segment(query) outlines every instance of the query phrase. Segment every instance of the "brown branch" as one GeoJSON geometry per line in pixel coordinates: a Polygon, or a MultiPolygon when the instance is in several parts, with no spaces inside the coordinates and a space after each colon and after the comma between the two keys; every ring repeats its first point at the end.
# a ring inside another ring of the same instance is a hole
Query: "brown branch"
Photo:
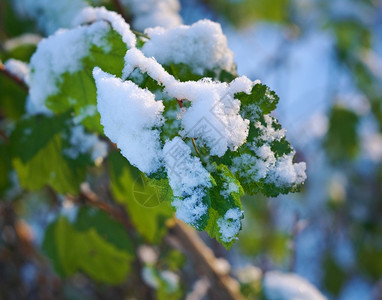
{"type": "Polygon", "coordinates": [[[116,10],[123,18],[126,22],[130,24],[131,23],[131,19],[130,18],[126,13],[123,6],[120,1],[121,0],[112,0],[114,6],[116,10]]]}
{"type": "MultiPolygon", "coordinates": [[[[80,197],[86,203],[103,211],[107,213],[111,217],[123,225],[126,229],[127,234],[129,235],[130,239],[133,244],[135,249],[137,249],[139,245],[136,236],[134,235],[135,229],[128,216],[125,209],[121,206],[115,203],[111,204],[101,200],[99,198],[89,187],[87,184],[82,184],[81,187],[80,197]]],[[[140,272],[143,268],[142,264],[138,258],[138,255],[135,256],[134,266],[136,270],[138,270],[137,278],[139,282],[139,288],[142,288],[142,294],[144,295],[144,299],[155,299],[152,289],[141,279],[140,272]]]]}
{"type": "Polygon", "coordinates": [[[13,81],[21,87],[24,91],[28,92],[29,89],[25,82],[20,78],[11,73],[5,68],[4,64],[0,62],[0,74],[2,74],[4,75],[13,81]]]}
{"type": "Polygon", "coordinates": [[[228,274],[222,272],[217,265],[217,259],[211,249],[204,243],[193,229],[182,222],[177,220],[176,219],[167,237],[167,241],[174,246],[174,244],[180,246],[182,252],[186,252],[191,259],[199,274],[199,276],[206,276],[209,280],[213,288],[212,292],[215,299],[240,300],[245,299],[240,292],[239,283],[228,274]],[[171,240],[172,237],[175,241],[171,240]]]}
{"type": "Polygon", "coordinates": [[[104,201],[100,200],[96,194],[91,190],[87,184],[81,184],[81,191],[80,195],[81,199],[85,200],[86,203],[103,211],[110,215],[111,217],[119,222],[124,225],[127,229],[131,230],[135,230],[134,226],[131,222],[127,214],[125,209],[117,204],[110,204],[104,201]]]}
{"type": "MultiPolygon", "coordinates": [[[[237,282],[227,274],[222,274],[217,265],[217,260],[212,250],[206,246],[193,229],[180,221],[174,219],[166,239],[168,241],[174,238],[179,244],[182,251],[186,252],[197,268],[201,277],[205,276],[208,277],[214,288],[213,293],[217,295],[219,299],[241,300],[243,298],[239,290],[239,286],[237,282]]],[[[81,185],[81,198],[85,200],[88,204],[98,208],[104,211],[123,225],[129,230],[134,229],[134,225],[131,222],[124,208],[107,203],[99,199],[97,195],[89,189],[88,185],[81,185]]]]}
{"type": "Polygon", "coordinates": [[[3,130],[0,130],[0,137],[7,143],[9,143],[9,138],[3,130]]]}

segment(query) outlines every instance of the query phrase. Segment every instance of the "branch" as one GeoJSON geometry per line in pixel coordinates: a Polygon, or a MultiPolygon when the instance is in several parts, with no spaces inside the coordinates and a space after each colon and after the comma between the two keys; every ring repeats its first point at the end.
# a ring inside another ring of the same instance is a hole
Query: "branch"
{"type": "MultiPolygon", "coordinates": [[[[166,238],[167,241],[171,241],[171,238],[175,238],[183,252],[186,252],[191,259],[198,270],[200,276],[208,277],[214,288],[213,292],[219,297],[216,299],[242,300],[243,298],[240,293],[238,283],[227,274],[222,273],[217,266],[217,259],[211,249],[207,247],[192,228],[177,220],[175,220],[172,227],[169,229],[169,233],[166,238]]],[[[134,229],[134,226],[131,222],[124,208],[120,206],[113,205],[99,199],[97,195],[85,184],[81,186],[81,198],[85,200],[88,204],[103,210],[116,220],[122,224],[128,229],[134,229]]]]}
{"type": "Polygon", "coordinates": [[[214,293],[214,299],[240,300],[244,299],[240,292],[239,283],[228,274],[222,272],[218,267],[217,259],[211,249],[204,243],[193,229],[182,222],[178,220],[175,220],[174,225],[170,230],[169,234],[166,238],[170,244],[178,244],[183,252],[186,252],[191,259],[198,272],[201,277],[206,276],[209,280],[213,288],[212,292],[214,293]],[[170,240],[172,236],[176,240],[174,241],[170,240]]]}
{"type": "Polygon", "coordinates": [[[134,226],[131,222],[124,208],[116,204],[110,204],[104,201],[100,200],[96,194],[89,188],[88,184],[82,184],[81,187],[80,198],[90,205],[99,209],[105,212],[111,216],[111,217],[119,222],[124,225],[127,229],[131,230],[135,230],[134,226]]]}
{"type": "Polygon", "coordinates": [[[112,0],[114,6],[116,10],[123,18],[126,22],[130,24],[131,22],[130,17],[126,14],[123,6],[120,1],[121,0],[112,0]]]}
{"type": "Polygon", "coordinates": [[[0,137],[7,143],[9,143],[9,138],[3,130],[0,130],[0,137]]]}
{"type": "MultiPolygon", "coordinates": [[[[107,214],[125,227],[130,239],[133,244],[135,249],[138,249],[138,244],[136,236],[134,236],[135,228],[131,222],[127,214],[125,209],[121,206],[115,203],[111,204],[101,200],[98,197],[90,188],[88,184],[82,184],[81,187],[80,197],[86,203],[103,211],[107,213],[107,214]]],[[[143,288],[142,291],[145,299],[154,299],[153,290],[142,280],[140,272],[143,268],[137,254],[134,262],[134,266],[138,271],[137,278],[139,282],[139,287],[143,288]]]]}
{"type": "Polygon", "coordinates": [[[13,81],[21,87],[24,91],[28,92],[29,89],[25,82],[20,78],[11,73],[7,70],[2,62],[0,62],[0,74],[2,74],[4,75],[13,81]]]}

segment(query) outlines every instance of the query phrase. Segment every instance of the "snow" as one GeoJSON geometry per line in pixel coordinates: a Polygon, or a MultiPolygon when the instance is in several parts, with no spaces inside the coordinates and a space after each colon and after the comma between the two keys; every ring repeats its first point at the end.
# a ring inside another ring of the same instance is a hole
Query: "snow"
{"type": "Polygon", "coordinates": [[[29,68],[27,64],[21,61],[14,59],[8,59],[4,64],[5,69],[10,73],[15,76],[19,78],[23,81],[26,82],[29,75],[29,68]]]}
{"type": "Polygon", "coordinates": [[[306,171],[306,164],[302,162],[298,163],[292,163],[296,152],[292,150],[289,154],[285,154],[277,158],[271,148],[271,142],[278,141],[285,137],[286,129],[276,129],[272,126],[273,118],[268,115],[264,115],[265,125],[258,121],[255,123],[255,127],[260,131],[260,136],[252,142],[247,144],[247,146],[256,156],[245,153],[233,159],[233,163],[231,167],[232,171],[244,179],[245,182],[249,183],[263,179],[265,182],[274,184],[278,187],[287,187],[302,184],[306,178],[305,169],[306,171]]]}
{"type": "Polygon", "coordinates": [[[108,147],[106,142],[100,140],[96,134],[90,134],[85,132],[85,128],[81,125],[77,125],[72,128],[71,131],[70,141],[71,147],[63,150],[64,154],[73,159],[75,159],[81,154],[90,153],[91,158],[94,162],[101,161],[107,156],[108,152],[108,147]]]}
{"type": "Polygon", "coordinates": [[[27,33],[26,33],[16,37],[8,39],[4,42],[4,49],[9,52],[10,52],[20,46],[25,45],[37,45],[41,40],[41,36],[37,34],[27,33]]]}
{"type": "Polygon", "coordinates": [[[217,273],[221,275],[225,275],[230,273],[231,267],[230,263],[224,258],[216,258],[214,262],[214,269],[217,273]]]}
{"type": "Polygon", "coordinates": [[[191,291],[186,295],[185,300],[200,300],[205,298],[208,291],[211,285],[207,277],[202,277],[202,278],[196,281],[193,285],[192,291],[191,291]]]}
{"type": "Polygon", "coordinates": [[[231,208],[225,213],[224,217],[218,218],[217,222],[221,236],[222,241],[226,242],[230,242],[236,239],[237,239],[237,235],[241,228],[241,220],[243,216],[243,211],[239,208],[231,208]]]}
{"type": "Polygon", "coordinates": [[[48,35],[53,34],[57,30],[61,28],[68,28],[70,27],[74,16],[84,8],[88,6],[87,1],[83,0],[57,0],[53,1],[49,0],[13,0],[12,3],[17,13],[22,17],[28,17],[36,20],[38,27],[44,31],[48,35]]]}
{"type": "Polygon", "coordinates": [[[201,217],[205,215],[208,209],[207,205],[203,203],[203,199],[206,195],[206,190],[211,186],[210,175],[203,166],[199,158],[192,156],[190,147],[179,137],[175,137],[174,139],[166,142],[163,149],[165,166],[166,167],[169,183],[173,191],[174,197],[172,201],[172,205],[176,210],[176,214],[177,218],[190,225],[197,227],[197,224],[201,217]]]}
{"type": "Polygon", "coordinates": [[[142,89],[130,81],[123,82],[121,79],[107,73],[96,67],[93,71],[93,75],[96,82],[97,90],[97,107],[101,117],[101,123],[104,127],[104,131],[111,141],[116,144],[121,151],[122,155],[126,157],[131,164],[135,166],[143,172],[147,174],[153,173],[159,169],[161,165],[161,145],[159,137],[160,133],[156,128],[161,126],[164,122],[162,115],[164,108],[162,101],[156,101],[154,94],[147,90],[142,89]]]}
{"type": "Polygon", "coordinates": [[[30,90],[29,99],[27,105],[29,113],[41,113],[50,114],[49,110],[45,105],[45,100],[51,95],[58,93],[58,84],[62,79],[62,74],[66,72],[73,73],[81,69],[82,65],[81,60],[88,55],[90,48],[93,44],[104,49],[107,52],[109,45],[105,44],[103,37],[110,31],[110,27],[105,21],[100,21],[85,27],[80,27],[70,30],[63,29],[48,38],[44,39],[39,43],[36,51],[31,58],[30,67],[31,71],[28,83],[30,90]]]}
{"type": "Polygon", "coordinates": [[[141,275],[143,280],[146,284],[154,289],[156,289],[160,288],[161,284],[164,283],[166,288],[167,292],[172,293],[176,291],[179,285],[180,280],[178,275],[172,271],[166,270],[159,272],[153,267],[151,266],[144,266],[141,275]]]}
{"type": "Polygon", "coordinates": [[[169,28],[177,26],[181,24],[182,20],[179,14],[180,5],[178,0],[123,0],[122,2],[134,16],[133,21],[133,27],[138,30],[143,32],[145,28],[159,26],[163,28],[169,28]]]}
{"type": "Polygon", "coordinates": [[[141,276],[144,282],[149,286],[154,289],[156,289],[159,287],[160,283],[154,268],[150,266],[144,266],[142,269],[141,276]]]}
{"type": "Polygon", "coordinates": [[[270,300],[323,300],[327,299],[311,284],[303,278],[295,274],[289,273],[283,273],[276,271],[266,272],[263,282],[263,288],[266,298],[270,300]]]}
{"type": "Polygon", "coordinates": [[[77,26],[98,21],[105,21],[109,22],[115,31],[119,33],[122,37],[123,42],[127,45],[128,48],[134,48],[136,43],[136,38],[130,29],[130,26],[124,20],[120,15],[115,12],[109,11],[103,7],[92,8],[94,7],[86,7],[79,13],[73,21],[73,26],[77,26]]]}
{"type": "Polygon", "coordinates": [[[271,170],[268,175],[266,182],[273,183],[277,186],[281,186],[281,187],[285,186],[298,185],[303,183],[306,179],[306,174],[305,172],[306,168],[306,164],[303,162],[297,163],[293,163],[293,158],[296,152],[292,151],[290,155],[284,155],[276,160],[275,166],[271,170]]]}
{"type": "Polygon", "coordinates": [[[235,272],[240,283],[249,284],[257,282],[261,280],[262,278],[262,273],[261,269],[256,267],[252,265],[247,265],[247,266],[239,268],[235,272]]]}
{"type": "Polygon", "coordinates": [[[154,248],[147,245],[143,245],[139,247],[137,253],[141,261],[149,265],[155,265],[158,259],[158,255],[155,251],[154,248]]]}
{"type": "Polygon", "coordinates": [[[166,29],[159,27],[147,29],[145,32],[150,38],[142,48],[143,53],[148,57],[154,57],[160,63],[164,65],[183,63],[190,66],[195,73],[202,75],[207,70],[214,70],[219,69],[231,72],[235,71],[234,57],[233,53],[228,47],[226,38],[222,31],[220,24],[207,20],[202,20],[190,26],[183,25],[170,29],[166,29]]]}
{"type": "Polygon", "coordinates": [[[137,68],[146,73],[160,84],[164,86],[164,90],[170,97],[178,99],[191,101],[191,106],[182,115],[182,122],[183,130],[181,133],[183,137],[198,137],[198,143],[209,147],[212,155],[222,156],[229,148],[235,150],[243,144],[248,136],[249,124],[249,120],[243,119],[239,113],[240,109],[240,101],[235,99],[233,95],[239,91],[249,92],[252,86],[252,82],[248,78],[244,77],[237,78],[230,84],[212,81],[211,79],[205,78],[198,81],[194,81],[180,82],[171,75],[167,73],[161,65],[153,58],[146,58],[141,51],[137,49],[132,49],[126,52],[125,61],[125,66],[123,72],[123,79],[125,79],[137,68]]]}
{"type": "Polygon", "coordinates": [[[382,135],[378,133],[373,133],[365,134],[362,137],[362,151],[364,156],[375,162],[381,162],[382,160],[382,135]]]}
{"type": "Polygon", "coordinates": [[[172,293],[176,291],[179,285],[179,281],[180,281],[179,275],[173,272],[168,270],[163,270],[165,271],[160,272],[160,276],[163,281],[165,282],[166,286],[168,292],[172,293]]]}

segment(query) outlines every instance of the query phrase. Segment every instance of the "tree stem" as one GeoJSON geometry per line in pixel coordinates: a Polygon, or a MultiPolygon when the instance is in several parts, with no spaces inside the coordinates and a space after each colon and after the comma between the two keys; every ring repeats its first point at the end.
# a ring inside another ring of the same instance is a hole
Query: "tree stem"
{"type": "MultiPolygon", "coordinates": [[[[201,156],[199,152],[194,138],[191,138],[193,146],[197,155],[200,159],[201,161],[201,156]]],[[[184,107],[183,105],[183,101],[185,100],[179,100],[177,99],[178,104],[181,109],[184,107]]]]}
{"type": "Polygon", "coordinates": [[[2,74],[4,75],[13,81],[21,87],[24,91],[28,92],[29,89],[25,82],[20,78],[14,75],[7,70],[2,62],[0,60],[0,74],[2,74]]]}
{"type": "Polygon", "coordinates": [[[112,0],[114,6],[116,10],[123,18],[126,22],[130,24],[131,21],[129,16],[126,15],[128,14],[126,14],[123,6],[120,1],[121,0],[112,0]]]}

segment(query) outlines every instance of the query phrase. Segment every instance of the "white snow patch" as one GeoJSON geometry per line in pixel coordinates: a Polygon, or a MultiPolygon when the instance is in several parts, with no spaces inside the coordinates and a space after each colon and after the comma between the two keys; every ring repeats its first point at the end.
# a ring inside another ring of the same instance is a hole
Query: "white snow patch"
{"type": "Polygon", "coordinates": [[[148,90],[141,89],[131,81],[124,82],[120,79],[103,71],[97,67],[93,69],[93,75],[95,79],[97,88],[97,107],[101,117],[101,123],[104,127],[104,131],[111,141],[116,144],[121,151],[122,155],[128,159],[130,163],[140,169],[144,173],[149,174],[158,170],[161,165],[161,154],[160,131],[154,128],[161,126],[164,122],[162,115],[164,108],[162,101],[156,101],[154,95],[148,90]]]}
{"type": "Polygon", "coordinates": [[[27,64],[21,61],[14,59],[8,59],[4,64],[5,69],[10,73],[15,76],[21,79],[22,81],[26,82],[29,75],[29,68],[27,64]]]}
{"type": "Polygon", "coordinates": [[[144,45],[142,49],[143,53],[148,57],[154,57],[160,63],[166,65],[173,63],[183,63],[189,65],[195,73],[202,75],[205,70],[210,70],[221,69],[231,72],[235,71],[234,57],[233,53],[228,47],[226,38],[222,31],[220,24],[207,20],[201,20],[190,26],[183,25],[167,30],[163,28],[159,27],[147,29],[145,32],[150,38],[144,45]]]}
{"type": "Polygon", "coordinates": [[[180,8],[180,4],[178,0],[123,0],[123,4],[127,6],[129,10],[134,16],[133,21],[133,25],[137,30],[144,31],[146,28],[159,26],[165,28],[171,28],[182,24],[182,20],[179,14],[180,8]]]}
{"type": "Polygon", "coordinates": [[[235,239],[237,239],[236,235],[237,235],[240,230],[241,226],[241,220],[243,216],[243,211],[239,208],[231,208],[225,213],[224,217],[218,218],[217,223],[219,227],[219,231],[221,235],[221,239],[225,242],[230,242],[235,239]]]}
{"type": "Polygon", "coordinates": [[[66,72],[73,73],[81,69],[82,65],[81,61],[89,52],[90,48],[93,44],[104,49],[107,52],[109,45],[105,44],[103,37],[110,31],[110,27],[106,22],[102,21],[85,27],[81,27],[70,30],[60,30],[55,34],[43,40],[39,43],[36,51],[31,59],[30,66],[31,71],[28,84],[30,88],[30,96],[27,102],[28,112],[32,114],[37,113],[51,114],[50,110],[45,105],[45,101],[50,95],[54,95],[59,91],[57,85],[62,79],[62,74],[66,72]]]}
{"type": "Polygon", "coordinates": [[[63,150],[64,154],[73,159],[76,159],[80,154],[89,153],[91,158],[94,162],[104,159],[107,155],[108,150],[108,146],[106,142],[100,140],[96,134],[92,134],[86,133],[84,128],[82,125],[78,125],[72,128],[71,133],[70,139],[71,147],[63,150]]]}
{"type": "Polygon", "coordinates": [[[88,23],[99,21],[105,21],[109,22],[115,31],[119,33],[122,37],[122,39],[129,49],[135,47],[136,42],[136,38],[130,29],[130,26],[124,20],[120,15],[113,11],[109,11],[104,7],[99,7],[95,8],[91,7],[86,7],[79,13],[73,21],[73,26],[76,26],[88,23]]]}
{"type": "Polygon", "coordinates": [[[272,300],[323,300],[327,299],[310,283],[305,279],[295,274],[289,273],[283,273],[276,271],[271,271],[266,273],[264,279],[263,284],[263,288],[267,299],[272,300]]]}
{"type": "Polygon", "coordinates": [[[261,122],[256,122],[255,127],[260,130],[260,136],[253,142],[248,144],[249,149],[255,153],[255,156],[246,153],[234,158],[231,170],[236,173],[248,183],[262,179],[263,179],[268,183],[273,183],[278,187],[285,187],[302,184],[306,178],[306,164],[303,162],[297,163],[293,163],[293,159],[295,155],[295,151],[294,151],[277,158],[271,148],[271,142],[278,141],[285,137],[286,129],[275,129],[272,125],[273,118],[267,114],[264,117],[266,125],[262,125],[261,122]],[[260,140],[261,142],[261,147],[256,143],[260,140]]]}
{"type": "Polygon", "coordinates": [[[40,35],[36,34],[28,33],[26,33],[19,36],[13,38],[7,39],[4,43],[4,49],[10,52],[11,51],[16,48],[23,45],[36,45],[40,42],[42,38],[40,35]]]}
{"type": "Polygon", "coordinates": [[[131,49],[126,53],[125,60],[125,66],[123,72],[123,79],[125,79],[137,68],[146,73],[160,84],[164,86],[164,91],[171,97],[181,100],[186,100],[191,101],[191,106],[182,115],[183,137],[189,137],[198,138],[198,142],[209,147],[212,155],[222,156],[229,148],[235,150],[244,143],[248,135],[249,125],[249,121],[242,118],[240,114],[240,101],[233,98],[234,94],[240,91],[249,92],[252,86],[252,82],[247,77],[241,77],[234,80],[230,84],[212,81],[211,79],[205,78],[198,81],[194,81],[180,82],[171,75],[166,72],[162,66],[153,58],[146,58],[141,51],[137,49],[131,49]]]}
{"type": "Polygon", "coordinates": [[[170,185],[173,191],[174,198],[171,204],[175,207],[177,218],[191,225],[196,226],[201,217],[206,214],[208,209],[207,205],[202,202],[206,194],[206,189],[211,186],[210,176],[206,169],[202,166],[200,159],[192,156],[190,147],[179,137],[176,137],[172,140],[166,142],[163,149],[165,165],[170,185]]]}
{"type": "Polygon", "coordinates": [[[157,261],[158,259],[158,255],[154,249],[154,248],[147,245],[143,245],[139,247],[137,252],[140,259],[145,263],[150,265],[154,265],[157,261]]]}

